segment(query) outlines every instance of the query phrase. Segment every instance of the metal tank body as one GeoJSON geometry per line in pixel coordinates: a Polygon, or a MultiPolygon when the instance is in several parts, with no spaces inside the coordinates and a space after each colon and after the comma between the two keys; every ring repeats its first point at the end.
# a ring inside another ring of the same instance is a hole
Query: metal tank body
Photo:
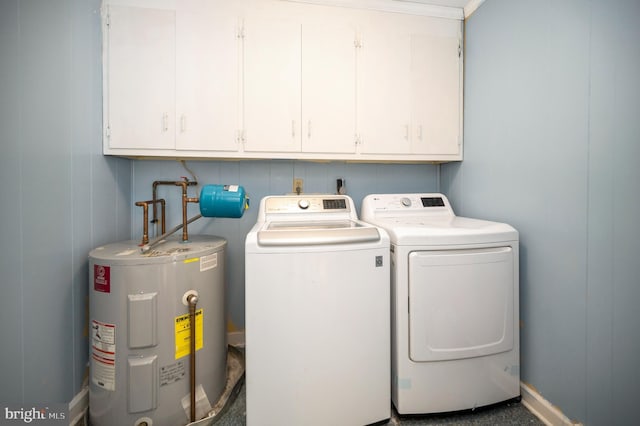
{"type": "Polygon", "coordinates": [[[191,292],[197,292],[198,298],[196,309],[196,408],[200,419],[223,393],[226,379],[226,358],[227,354],[224,270],[226,241],[218,237],[192,235],[186,244],[174,238],[158,245],[148,253],[142,254],[137,241],[120,242],[93,249],[90,254],[90,419],[93,426],[134,425],[160,426],[189,424],[190,391],[189,358],[189,308],[183,301],[191,292]]]}

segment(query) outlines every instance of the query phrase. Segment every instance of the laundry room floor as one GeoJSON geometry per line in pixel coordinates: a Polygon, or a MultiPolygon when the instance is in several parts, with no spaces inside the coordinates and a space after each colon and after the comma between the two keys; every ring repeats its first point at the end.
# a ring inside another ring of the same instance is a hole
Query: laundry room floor
{"type": "MultiPolygon", "coordinates": [[[[391,419],[382,425],[394,426],[399,425],[421,426],[428,425],[528,425],[536,426],[545,424],[520,403],[510,402],[486,408],[478,409],[472,412],[466,412],[444,415],[412,416],[406,416],[400,417],[393,409],[391,419]]],[[[246,393],[244,383],[235,400],[225,410],[219,419],[214,425],[229,426],[241,426],[246,425],[246,393]]]]}

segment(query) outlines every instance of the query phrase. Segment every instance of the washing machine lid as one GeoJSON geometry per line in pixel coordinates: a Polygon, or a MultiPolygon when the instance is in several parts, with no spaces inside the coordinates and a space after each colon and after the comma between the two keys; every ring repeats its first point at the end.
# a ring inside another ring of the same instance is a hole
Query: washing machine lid
{"type": "Polygon", "coordinates": [[[257,233],[257,243],[262,246],[298,246],[359,243],[377,241],[381,239],[377,228],[364,222],[353,220],[312,220],[306,221],[289,220],[268,222],[257,233]]]}
{"type": "Polygon", "coordinates": [[[478,244],[514,241],[518,241],[518,232],[508,224],[456,216],[446,217],[399,216],[401,217],[388,217],[369,220],[369,222],[385,229],[388,233],[393,244],[400,245],[424,245],[428,246],[478,244]]]}

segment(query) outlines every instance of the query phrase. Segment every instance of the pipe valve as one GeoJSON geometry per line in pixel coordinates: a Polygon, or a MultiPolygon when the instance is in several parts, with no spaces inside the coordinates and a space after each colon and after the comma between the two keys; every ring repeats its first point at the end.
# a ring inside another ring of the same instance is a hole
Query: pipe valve
{"type": "Polygon", "coordinates": [[[199,293],[195,290],[187,290],[182,297],[182,301],[183,305],[188,306],[191,304],[196,304],[198,301],[199,293]]]}

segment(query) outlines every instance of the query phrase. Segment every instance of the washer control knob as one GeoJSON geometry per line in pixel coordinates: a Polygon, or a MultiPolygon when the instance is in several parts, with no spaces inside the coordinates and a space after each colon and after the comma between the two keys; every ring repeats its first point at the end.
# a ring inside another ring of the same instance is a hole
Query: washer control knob
{"type": "Polygon", "coordinates": [[[401,200],[402,205],[406,207],[410,207],[412,203],[411,204],[411,199],[407,197],[403,197],[401,200]]]}
{"type": "Polygon", "coordinates": [[[309,201],[306,199],[302,199],[298,201],[298,207],[304,210],[308,209],[308,208],[310,205],[309,201]]]}

